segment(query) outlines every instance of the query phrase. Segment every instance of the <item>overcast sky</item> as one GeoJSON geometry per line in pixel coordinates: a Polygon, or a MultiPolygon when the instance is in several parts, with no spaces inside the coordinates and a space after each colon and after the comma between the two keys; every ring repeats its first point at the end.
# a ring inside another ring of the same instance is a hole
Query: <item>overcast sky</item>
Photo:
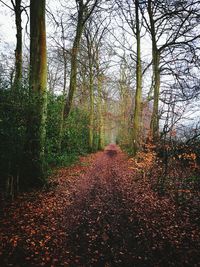
{"type": "Polygon", "coordinates": [[[0,2],[0,38],[1,42],[0,43],[2,47],[2,41],[9,43],[11,46],[11,43],[14,47],[15,41],[15,30],[14,15],[11,11],[2,4],[0,2]]]}

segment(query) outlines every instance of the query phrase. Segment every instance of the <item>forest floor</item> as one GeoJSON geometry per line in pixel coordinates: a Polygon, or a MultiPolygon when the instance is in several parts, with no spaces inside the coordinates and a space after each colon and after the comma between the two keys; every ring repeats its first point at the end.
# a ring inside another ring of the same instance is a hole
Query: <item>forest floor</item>
{"type": "Polygon", "coordinates": [[[89,155],[80,159],[79,163],[73,166],[59,170],[56,177],[52,177],[51,186],[42,191],[29,193],[18,196],[17,199],[3,207],[0,222],[0,266],[30,267],[39,266],[68,266],[73,267],[80,266],[85,267],[96,266],[113,267],[117,266],[124,267],[144,266],[148,267],[155,266],[200,266],[200,225],[191,219],[186,212],[182,212],[173,201],[166,197],[162,197],[152,190],[150,184],[143,176],[138,174],[138,170],[134,166],[134,159],[129,159],[116,145],[109,145],[104,151],[89,155]]]}

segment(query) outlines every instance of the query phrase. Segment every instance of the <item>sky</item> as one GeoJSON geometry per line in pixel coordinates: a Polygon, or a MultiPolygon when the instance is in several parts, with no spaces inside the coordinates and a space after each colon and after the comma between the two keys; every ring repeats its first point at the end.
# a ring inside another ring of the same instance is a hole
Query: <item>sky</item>
{"type": "MultiPolygon", "coordinates": [[[[0,44],[2,48],[2,40],[7,43],[8,43],[13,46],[15,45],[15,27],[14,16],[12,12],[2,4],[0,2],[0,44]]],[[[8,2],[8,1],[9,0],[5,1],[8,2]]]]}

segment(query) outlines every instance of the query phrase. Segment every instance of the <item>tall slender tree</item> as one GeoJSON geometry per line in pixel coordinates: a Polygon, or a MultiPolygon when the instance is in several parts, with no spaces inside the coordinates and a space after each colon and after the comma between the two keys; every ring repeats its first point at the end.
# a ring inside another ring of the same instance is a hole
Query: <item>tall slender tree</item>
{"type": "Polygon", "coordinates": [[[99,61],[99,53],[98,48],[97,46],[96,57],[96,62],[97,80],[97,101],[98,119],[98,133],[99,137],[98,142],[98,149],[101,150],[103,149],[105,144],[104,131],[104,127],[103,110],[103,96],[102,92],[103,80],[103,73],[101,73],[99,61]]]}
{"type": "Polygon", "coordinates": [[[77,58],[81,39],[84,28],[87,21],[93,12],[99,0],[88,0],[84,2],[83,0],[76,0],[77,7],[78,13],[77,21],[76,32],[71,52],[71,68],[70,81],[69,90],[65,106],[65,111],[64,113],[66,117],[68,116],[71,109],[73,99],[76,88],[77,78],[77,64],[78,62],[77,58]]]}
{"type": "Polygon", "coordinates": [[[104,145],[103,115],[102,112],[102,93],[103,71],[100,67],[100,51],[102,48],[102,39],[105,38],[106,34],[108,31],[108,23],[105,18],[103,19],[96,14],[89,19],[85,29],[84,34],[86,40],[87,56],[88,60],[89,82],[90,107],[90,114],[89,137],[89,144],[91,151],[94,146],[94,139],[95,117],[94,113],[95,109],[95,97],[96,95],[97,113],[97,124],[98,142],[97,146],[99,149],[103,149],[104,145]],[[96,94],[94,92],[97,87],[96,94]]]}
{"type": "Polygon", "coordinates": [[[0,3],[1,3],[14,12],[15,17],[16,35],[16,39],[15,58],[15,73],[14,78],[13,89],[15,89],[19,87],[21,83],[22,77],[22,13],[24,9],[26,8],[22,7],[22,0],[11,0],[11,5],[8,4],[3,1],[0,1],[0,3]]]}
{"type": "MultiPolygon", "coordinates": [[[[150,33],[152,45],[153,81],[153,109],[150,128],[151,136],[154,141],[158,140],[159,134],[159,104],[160,92],[161,76],[166,68],[166,65],[174,65],[174,61],[173,58],[177,51],[180,53],[180,49],[183,48],[190,47],[191,51],[195,49],[195,41],[200,38],[198,31],[199,23],[198,24],[199,11],[198,0],[189,0],[181,1],[177,0],[173,1],[169,0],[161,1],[146,0],[143,3],[147,11],[143,13],[143,17],[146,23],[147,29],[150,33]],[[146,18],[146,14],[148,14],[148,19],[146,18]]],[[[177,80],[178,75],[173,75],[177,80]]]]}
{"type": "MultiPolygon", "coordinates": [[[[140,16],[140,5],[139,0],[130,1],[128,0],[123,1],[121,0],[117,0],[117,3],[120,8],[121,11],[120,11],[129,28],[131,31],[131,35],[133,35],[136,40],[136,51],[135,51],[131,48],[134,56],[131,58],[135,61],[136,65],[136,89],[134,99],[134,108],[133,125],[133,129],[131,138],[132,140],[133,154],[137,154],[136,153],[140,146],[140,133],[142,116],[142,110],[141,112],[142,104],[141,106],[142,98],[142,75],[141,52],[141,35],[140,31],[141,27],[140,16]]],[[[122,27],[124,32],[126,31],[124,24],[122,27]]]]}
{"type": "Polygon", "coordinates": [[[21,82],[22,76],[22,17],[21,19],[22,11],[21,0],[11,0],[14,10],[15,14],[15,18],[16,30],[17,31],[16,36],[16,40],[15,59],[15,73],[14,84],[14,88],[15,88],[19,87],[21,82]]]}
{"type": "Polygon", "coordinates": [[[89,147],[91,151],[93,150],[94,134],[94,64],[93,51],[94,47],[93,46],[93,41],[90,39],[89,34],[85,34],[87,42],[87,46],[89,69],[89,90],[90,102],[89,121],[89,147]]]}
{"type": "Polygon", "coordinates": [[[152,53],[153,73],[153,84],[154,96],[153,111],[150,125],[151,133],[151,137],[155,140],[157,140],[159,133],[159,124],[158,109],[159,105],[160,85],[160,53],[157,45],[156,32],[155,23],[154,19],[153,12],[152,0],[148,0],[148,9],[147,7],[149,17],[150,27],[150,31],[152,42],[152,53]]]}
{"type": "Polygon", "coordinates": [[[140,38],[141,40],[140,33],[140,28],[139,9],[139,1],[135,0],[135,11],[136,31],[136,40],[137,44],[136,69],[136,84],[135,103],[134,111],[133,126],[133,154],[137,154],[136,153],[139,147],[139,140],[141,125],[141,111],[142,91],[142,75],[141,56],[141,43],[140,38]]]}

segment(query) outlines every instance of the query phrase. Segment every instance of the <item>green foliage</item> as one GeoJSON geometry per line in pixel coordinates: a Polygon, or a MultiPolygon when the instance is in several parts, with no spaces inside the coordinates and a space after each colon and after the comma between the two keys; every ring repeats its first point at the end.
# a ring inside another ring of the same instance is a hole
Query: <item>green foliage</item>
{"type": "Polygon", "coordinates": [[[75,110],[72,110],[67,120],[65,125],[65,129],[63,138],[62,149],[68,153],[75,152],[79,154],[84,154],[88,152],[89,150],[88,138],[89,134],[88,127],[89,121],[88,114],[82,110],[77,108],[73,109],[75,110]]]}
{"type": "MultiPolygon", "coordinates": [[[[1,179],[0,182],[1,188],[10,187],[6,189],[12,195],[14,190],[11,186],[9,180],[12,179],[14,184],[17,183],[18,177],[20,176],[22,161],[23,163],[23,151],[25,138],[26,128],[26,120],[28,97],[28,92],[27,88],[23,87],[19,88],[15,88],[15,90],[4,87],[0,89],[0,146],[0,175],[1,179]]],[[[14,186],[17,187],[18,185],[14,186]]]]}
{"type": "Polygon", "coordinates": [[[46,141],[46,161],[49,166],[64,166],[68,165],[72,163],[78,159],[78,155],[82,155],[88,153],[89,149],[88,140],[88,114],[80,109],[78,108],[73,109],[68,117],[64,122],[64,126],[62,135],[61,146],[60,145],[60,129],[62,117],[63,99],[61,96],[48,95],[48,105],[46,141]]]}
{"type": "MultiPolygon", "coordinates": [[[[64,153],[58,153],[60,154],[55,154],[53,158],[51,157],[47,158],[47,159],[49,166],[64,167],[69,166],[75,163],[78,159],[79,158],[77,153],[70,153],[72,154],[64,153]]],[[[51,172],[51,169],[48,170],[51,172]]]]}
{"type": "Polygon", "coordinates": [[[49,158],[56,156],[58,152],[59,140],[60,118],[61,120],[61,105],[62,99],[53,95],[49,94],[48,96],[47,115],[46,135],[46,151],[48,161],[50,160],[49,158]]]}
{"type": "MultiPolygon", "coordinates": [[[[0,192],[8,192],[8,194],[13,196],[18,190],[23,188],[23,181],[27,181],[29,177],[24,174],[26,156],[25,152],[27,133],[27,125],[30,109],[29,90],[27,85],[17,89],[9,88],[4,85],[0,90],[0,152],[0,188],[0,192]]],[[[88,153],[89,149],[88,140],[88,114],[84,111],[78,108],[74,108],[67,119],[64,122],[64,126],[62,136],[60,135],[60,131],[62,119],[63,99],[62,97],[48,94],[48,107],[46,127],[45,160],[45,166],[47,166],[47,174],[53,168],[59,166],[65,166],[74,163],[78,158],[78,156],[88,153]]]]}
{"type": "Polygon", "coordinates": [[[124,152],[125,151],[128,155],[132,156],[134,155],[133,150],[131,135],[129,132],[126,136],[125,134],[118,135],[116,142],[116,144],[120,145],[120,146],[124,152]]]}

